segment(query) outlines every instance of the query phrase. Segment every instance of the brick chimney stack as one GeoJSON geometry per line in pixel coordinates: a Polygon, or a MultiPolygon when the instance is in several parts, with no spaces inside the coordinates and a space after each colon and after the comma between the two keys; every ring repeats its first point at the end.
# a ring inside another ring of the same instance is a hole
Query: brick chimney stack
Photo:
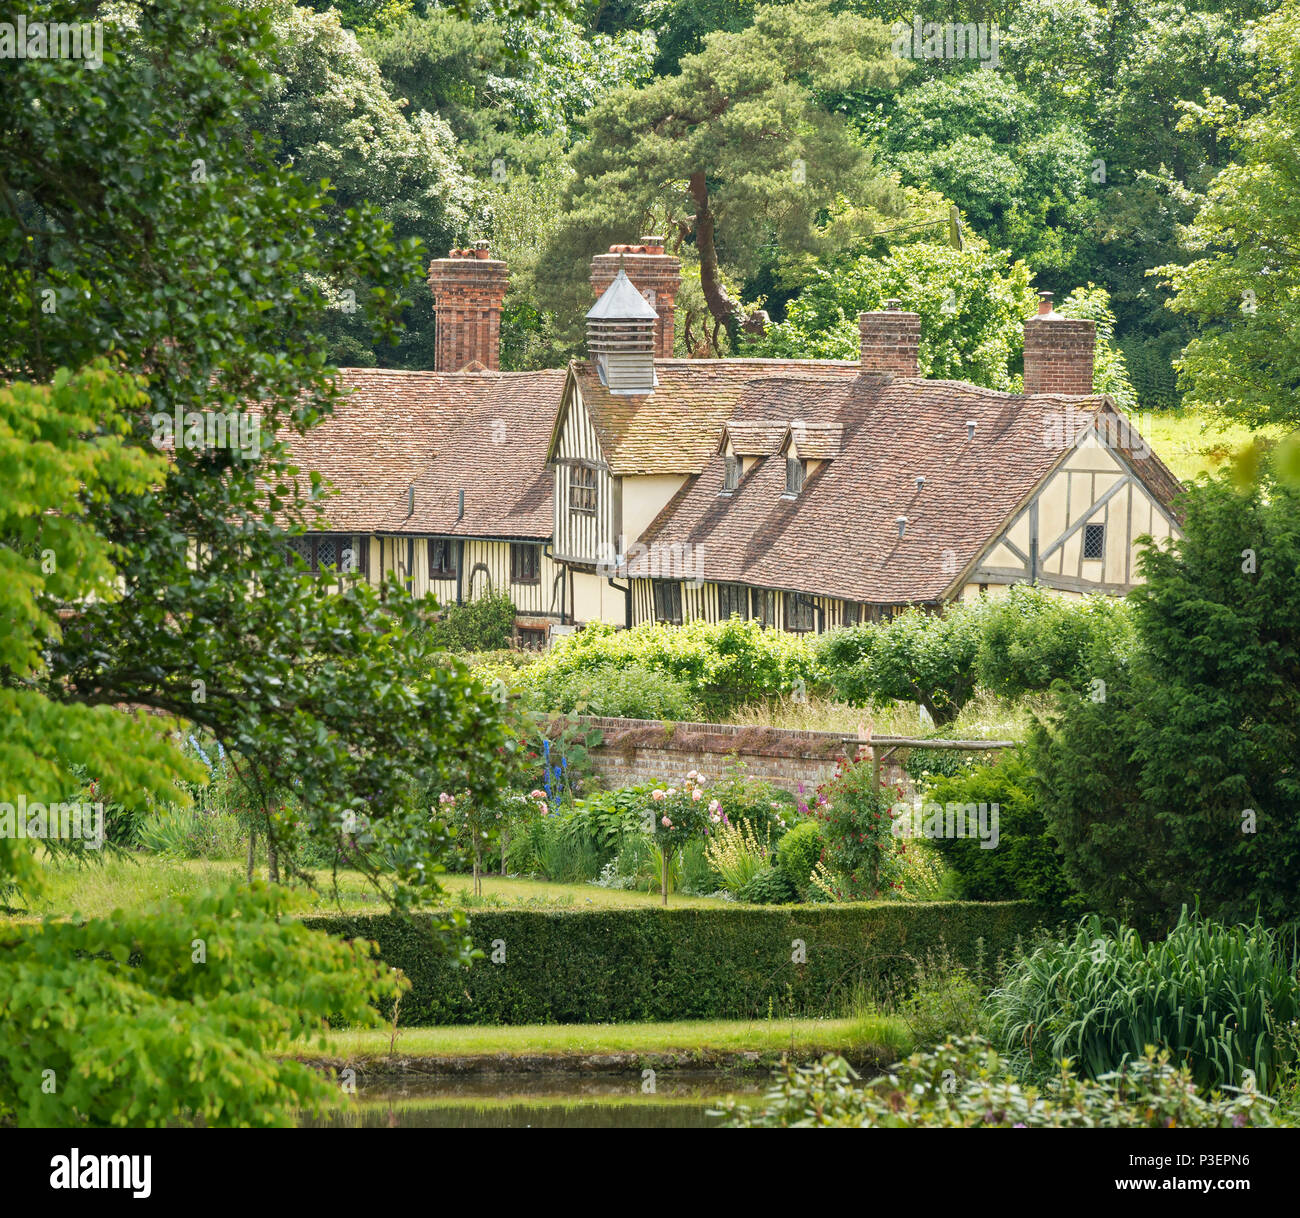
{"type": "Polygon", "coordinates": [[[602,296],[614,281],[620,269],[624,270],[634,286],[656,311],[658,318],[655,329],[655,358],[664,359],[672,358],[674,349],[675,299],[681,284],[680,259],[665,253],[663,236],[641,236],[637,245],[612,245],[607,253],[596,255],[591,262],[590,281],[597,297],[602,296]]]}
{"type": "Polygon", "coordinates": [[[860,341],[860,366],[863,371],[889,372],[897,376],[918,377],[918,354],[920,334],[920,315],[902,311],[898,299],[885,300],[885,311],[861,313],[859,317],[860,341]]]}
{"type": "Polygon", "coordinates": [[[479,240],[472,249],[453,249],[448,257],[431,261],[428,282],[433,295],[436,315],[435,371],[456,372],[475,362],[490,370],[499,370],[500,323],[502,304],[508,285],[508,271],[506,262],[491,259],[488,242],[479,240]]]}
{"type": "Polygon", "coordinates": [[[1053,309],[1053,292],[1040,292],[1039,312],[1024,323],[1024,390],[1026,394],[1046,393],[1084,396],[1093,394],[1095,323],[1090,320],[1064,318],[1053,309]]]}

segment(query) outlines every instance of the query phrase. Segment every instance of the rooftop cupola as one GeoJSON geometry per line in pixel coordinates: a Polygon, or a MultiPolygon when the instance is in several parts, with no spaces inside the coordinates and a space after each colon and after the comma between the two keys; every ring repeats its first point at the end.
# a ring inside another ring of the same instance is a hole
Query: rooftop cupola
{"type": "Polygon", "coordinates": [[[625,395],[647,394],[653,392],[656,382],[654,367],[657,313],[634,286],[625,271],[621,269],[586,316],[588,352],[596,365],[601,381],[612,394],[625,395]]]}

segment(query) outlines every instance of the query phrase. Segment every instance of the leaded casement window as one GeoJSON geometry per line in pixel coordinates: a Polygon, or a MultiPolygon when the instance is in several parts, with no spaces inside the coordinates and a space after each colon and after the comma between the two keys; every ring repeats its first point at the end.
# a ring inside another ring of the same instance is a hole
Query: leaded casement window
{"type": "Polygon", "coordinates": [[[1083,531],[1082,556],[1083,560],[1102,560],[1105,556],[1105,524],[1086,524],[1083,531]]]}
{"type": "Polygon", "coordinates": [[[366,573],[368,569],[367,538],[343,534],[321,533],[309,533],[288,539],[287,546],[290,553],[297,554],[312,571],[320,571],[330,568],[338,571],[366,573]]]}

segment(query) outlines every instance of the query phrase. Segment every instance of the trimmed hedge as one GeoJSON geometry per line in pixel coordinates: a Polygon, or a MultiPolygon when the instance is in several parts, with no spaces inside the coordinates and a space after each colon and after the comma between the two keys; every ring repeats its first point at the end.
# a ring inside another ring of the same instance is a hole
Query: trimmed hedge
{"type": "Polygon", "coordinates": [[[533,910],[474,911],[467,915],[473,944],[490,957],[495,939],[505,941],[505,961],[478,960],[470,969],[456,969],[430,945],[427,915],[408,920],[396,915],[311,916],[304,923],[332,934],[375,941],[386,964],[401,968],[413,984],[400,1007],[401,1023],[409,1025],[633,1022],[712,1018],[748,1018],[779,1014],[829,1014],[843,1009],[857,988],[909,982],[914,959],[942,947],[967,966],[990,963],[1043,923],[1043,913],[1028,903],[947,902],[740,909],[687,908],[540,912],[533,910]],[[807,962],[795,964],[796,940],[802,940],[807,962]]]}

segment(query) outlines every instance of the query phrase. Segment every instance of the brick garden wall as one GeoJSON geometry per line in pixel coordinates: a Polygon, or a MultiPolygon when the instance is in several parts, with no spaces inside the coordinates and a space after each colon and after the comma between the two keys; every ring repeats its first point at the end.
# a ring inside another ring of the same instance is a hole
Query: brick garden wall
{"type": "MultiPolygon", "coordinates": [[[[833,774],[839,757],[855,753],[854,745],[844,745],[841,733],[704,723],[681,723],[670,725],[657,721],[602,717],[574,717],[575,721],[603,732],[603,743],[592,751],[592,759],[604,785],[611,787],[679,780],[693,768],[711,779],[719,777],[726,767],[739,760],[746,774],[795,793],[801,782],[809,792],[833,774]]],[[[892,757],[881,774],[888,781],[910,785],[901,767],[892,757]]]]}

